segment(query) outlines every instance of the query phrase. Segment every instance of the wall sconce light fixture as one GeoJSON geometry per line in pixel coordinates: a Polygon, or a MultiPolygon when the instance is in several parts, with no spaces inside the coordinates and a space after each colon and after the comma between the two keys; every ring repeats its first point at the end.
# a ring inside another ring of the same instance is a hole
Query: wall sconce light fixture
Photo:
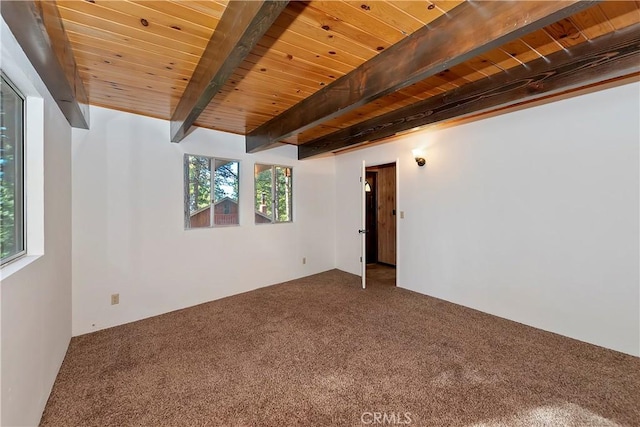
{"type": "Polygon", "coordinates": [[[413,155],[419,167],[421,167],[425,165],[426,163],[426,161],[422,152],[422,150],[416,149],[414,150],[412,150],[413,155]]]}

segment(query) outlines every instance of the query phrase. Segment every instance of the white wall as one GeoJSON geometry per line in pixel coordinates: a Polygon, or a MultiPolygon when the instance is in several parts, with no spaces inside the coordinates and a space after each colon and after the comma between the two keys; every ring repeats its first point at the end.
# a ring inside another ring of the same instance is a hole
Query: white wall
{"type": "Polygon", "coordinates": [[[398,220],[398,284],[403,287],[574,338],[635,355],[640,355],[639,202],[640,84],[634,83],[445,129],[410,134],[388,143],[336,157],[337,204],[340,208],[337,227],[337,267],[358,275],[359,242],[357,232],[360,212],[357,204],[359,167],[363,159],[372,165],[400,159],[399,208],[407,217],[398,220]],[[424,147],[428,165],[418,169],[410,150],[424,147]]]}
{"type": "MultiPolygon", "coordinates": [[[[52,386],[67,349],[71,336],[71,132],[70,127],[2,19],[1,26],[1,68],[26,96],[41,98],[28,100],[28,108],[39,105],[40,123],[29,122],[27,129],[28,168],[42,163],[42,158],[36,146],[30,143],[33,135],[44,132],[44,180],[40,171],[31,168],[27,172],[29,198],[27,203],[29,242],[27,259],[22,259],[2,268],[2,280],[0,286],[1,314],[1,370],[2,374],[1,421],[2,426],[32,426],[38,424],[52,386]],[[44,182],[44,204],[32,195],[41,191],[44,182]],[[42,226],[42,208],[44,212],[44,230],[42,226]],[[44,251],[42,251],[42,233],[44,233],[44,251]]],[[[29,118],[35,112],[32,108],[28,113],[29,118]]]]}
{"type": "Polygon", "coordinates": [[[334,159],[298,162],[296,147],[287,146],[252,155],[245,154],[244,137],[200,128],[179,144],[169,142],[169,122],[101,108],[91,107],[92,127],[90,131],[73,129],[73,334],[77,335],[159,314],[330,269],[335,268],[335,172],[334,159]],[[183,153],[215,156],[241,160],[240,205],[241,227],[183,230],[183,153]],[[253,210],[253,166],[255,162],[293,165],[294,223],[255,225],[253,210]],[[120,305],[109,305],[112,293],[120,293],[120,305]],[[307,258],[306,266],[302,264],[302,256],[307,258]]]}

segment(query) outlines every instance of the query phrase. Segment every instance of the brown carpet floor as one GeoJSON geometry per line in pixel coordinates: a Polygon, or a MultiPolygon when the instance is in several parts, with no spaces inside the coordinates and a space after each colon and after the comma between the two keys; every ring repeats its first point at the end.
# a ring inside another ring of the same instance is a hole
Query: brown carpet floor
{"type": "Polygon", "coordinates": [[[367,291],[360,289],[359,277],[335,270],[79,337],[73,338],[40,424],[44,426],[352,426],[375,425],[450,426],[640,426],[640,359],[549,333],[409,291],[370,281],[367,291]]]}
{"type": "Polygon", "coordinates": [[[371,263],[366,265],[366,271],[367,281],[374,281],[382,285],[396,286],[396,268],[388,265],[375,263],[371,263]]]}

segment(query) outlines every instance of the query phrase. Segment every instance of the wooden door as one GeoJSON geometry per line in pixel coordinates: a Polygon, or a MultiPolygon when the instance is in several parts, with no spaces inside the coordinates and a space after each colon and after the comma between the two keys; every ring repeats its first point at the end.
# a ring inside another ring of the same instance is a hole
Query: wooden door
{"type": "Polygon", "coordinates": [[[396,164],[391,164],[378,166],[377,183],[378,211],[377,235],[378,233],[378,254],[377,258],[378,262],[392,265],[396,265],[396,164]]]}

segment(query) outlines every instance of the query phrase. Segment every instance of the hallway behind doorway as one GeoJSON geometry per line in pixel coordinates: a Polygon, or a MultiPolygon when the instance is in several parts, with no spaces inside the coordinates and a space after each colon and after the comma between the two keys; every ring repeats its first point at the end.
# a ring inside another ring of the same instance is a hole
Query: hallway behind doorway
{"type": "Polygon", "coordinates": [[[367,281],[373,281],[386,286],[396,286],[396,234],[397,230],[396,217],[396,163],[386,164],[366,167],[365,193],[366,197],[365,207],[366,211],[366,271],[367,281]]]}

